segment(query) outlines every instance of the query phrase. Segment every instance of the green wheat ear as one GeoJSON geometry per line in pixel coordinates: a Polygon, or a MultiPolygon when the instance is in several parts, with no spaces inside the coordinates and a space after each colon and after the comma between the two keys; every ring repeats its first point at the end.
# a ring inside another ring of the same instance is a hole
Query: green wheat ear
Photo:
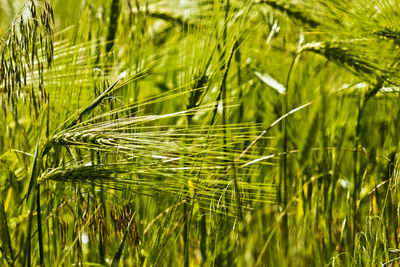
{"type": "Polygon", "coordinates": [[[258,3],[257,4],[270,6],[270,7],[286,14],[291,18],[299,21],[303,23],[303,24],[314,28],[320,26],[321,23],[305,10],[303,9],[301,4],[294,4],[289,2],[291,1],[271,0],[259,0],[254,2],[258,3]]]}
{"type": "MultiPolygon", "coordinates": [[[[126,110],[133,109],[129,106],[110,112],[118,115],[119,119],[109,120],[109,112],[85,121],[74,119],[72,126],[59,128],[59,132],[55,132],[46,143],[42,156],[47,155],[52,147],[65,147],[69,152],[75,148],[79,149],[81,160],[68,159],[67,164],[43,170],[38,182],[42,185],[45,181],[68,182],[76,184],[106,186],[111,189],[126,189],[140,194],[151,195],[155,192],[163,192],[168,194],[191,195],[194,199],[193,190],[198,193],[196,199],[204,209],[217,210],[221,207],[232,206],[235,210],[237,205],[243,205],[244,212],[252,209],[251,202],[260,203],[276,203],[276,190],[273,185],[260,183],[256,184],[244,181],[251,177],[253,167],[274,157],[267,157],[263,160],[250,153],[244,154],[236,158],[234,167],[230,161],[242,152],[234,148],[255,138],[255,132],[262,130],[255,124],[214,125],[212,128],[200,126],[178,127],[169,126],[163,131],[154,126],[145,126],[149,123],[158,125],[163,128],[163,122],[170,119],[196,115],[197,113],[214,112],[215,104],[213,103],[192,108],[185,111],[162,115],[150,115],[131,117],[124,116],[126,110]],[[108,164],[92,163],[88,157],[91,151],[104,154],[108,159],[108,164]],[[240,180],[236,189],[232,188],[232,175],[238,176],[240,180]],[[221,142],[221,138],[226,131],[230,132],[229,142],[221,142]],[[227,190],[236,192],[232,195],[226,195],[222,200],[218,200],[227,190]],[[239,194],[242,204],[231,203],[239,194]]],[[[100,104],[102,95],[100,95],[93,103],[100,104]]],[[[82,118],[81,114],[90,109],[86,108],[75,118],[82,118]]],[[[88,107],[95,107],[91,102],[88,107]]],[[[192,94],[191,90],[185,94],[192,94]]],[[[106,92],[116,84],[114,83],[106,92]]],[[[179,93],[176,97],[182,97],[179,93]]]]}
{"type": "Polygon", "coordinates": [[[323,56],[329,60],[343,66],[355,74],[360,76],[370,81],[375,81],[379,79],[384,76],[392,76],[394,73],[392,69],[384,67],[377,62],[372,58],[362,55],[358,54],[356,50],[347,44],[354,40],[350,40],[347,42],[317,42],[304,45],[299,51],[299,53],[306,51],[308,51],[319,54],[323,56]]]}

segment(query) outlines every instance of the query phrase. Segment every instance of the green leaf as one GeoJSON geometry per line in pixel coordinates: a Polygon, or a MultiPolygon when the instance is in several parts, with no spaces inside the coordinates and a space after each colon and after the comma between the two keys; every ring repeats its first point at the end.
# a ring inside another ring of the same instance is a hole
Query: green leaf
{"type": "Polygon", "coordinates": [[[120,259],[122,255],[123,250],[125,241],[128,235],[130,226],[134,218],[135,214],[135,212],[132,216],[131,220],[129,222],[126,230],[122,239],[120,243],[117,251],[113,258],[111,265],[111,267],[118,267],[120,259]]]}
{"type": "Polygon", "coordinates": [[[276,90],[279,94],[284,94],[286,90],[286,89],[283,85],[267,74],[255,71],[255,75],[264,83],[270,87],[276,90]]]}
{"type": "Polygon", "coordinates": [[[12,251],[12,246],[11,242],[7,223],[7,219],[5,211],[3,198],[4,197],[0,196],[0,239],[3,255],[8,263],[12,265],[14,261],[14,259],[12,251]]]}

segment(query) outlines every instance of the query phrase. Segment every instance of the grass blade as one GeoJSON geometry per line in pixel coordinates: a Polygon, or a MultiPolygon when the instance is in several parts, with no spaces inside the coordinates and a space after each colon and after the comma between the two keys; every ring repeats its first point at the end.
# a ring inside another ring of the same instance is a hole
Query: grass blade
{"type": "Polygon", "coordinates": [[[125,241],[127,237],[129,232],[130,226],[134,218],[135,214],[135,212],[132,216],[131,220],[130,220],[123,237],[120,243],[117,251],[113,258],[111,265],[111,267],[117,267],[119,266],[119,262],[121,258],[125,242],[125,241]]]}
{"type": "Polygon", "coordinates": [[[78,122],[81,121],[91,113],[100,103],[115,86],[118,82],[120,79],[119,77],[116,81],[101,94],[91,103],[74,119],[73,120],[66,128],[69,128],[73,126],[78,122]]]}
{"type": "Polygon", "coordinates": [[[0,239],[3,256],[4,256],[7,262],[11,266],[13,265],[14,259],[10,237],[8,228],[7,219],[4,206],[3,196],[0,196],[0,239]]]}
{"type": "MultiPolygon", "coordinates": [[[[32,189],[37,183],[37,178],[39,175],[40,162],[39,151],[40,140],[41,132],[43,128],[46,115],[44,115],[48,112],[43,112],[43,113],[39,130],[36,143],[35,152],[32,166],[32,170],[28,189],[26,197],[27,202],[28,201],[30,193],[32,189]]],[[[46,110],[47,108],[49,106],[46,106],[46,110]]]]}

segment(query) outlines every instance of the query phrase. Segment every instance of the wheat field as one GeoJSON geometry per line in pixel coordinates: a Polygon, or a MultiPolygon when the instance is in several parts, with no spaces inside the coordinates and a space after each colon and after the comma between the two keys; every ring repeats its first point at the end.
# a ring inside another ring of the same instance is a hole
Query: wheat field
{"type": "Polygon", "coordinates": [[[398,186],[400,165],[400,2],[396,0],[286,0],[48,0],[0,0],[0,266],[400,266],[400,194],[398,186]]]}

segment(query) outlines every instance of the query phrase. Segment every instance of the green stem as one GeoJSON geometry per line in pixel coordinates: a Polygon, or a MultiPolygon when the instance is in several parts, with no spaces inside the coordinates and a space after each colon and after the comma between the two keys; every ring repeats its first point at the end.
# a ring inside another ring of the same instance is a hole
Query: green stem
{"type": "MultiPolygon", "coordinates": [[[[280,201],[281,201],[283,209],[285,209],[287,205],[287,201],[288,199],[291,182],[292,181],[288,181],[287,170],[287,158],[288,144],[287,126],[288,128],[287,118],[285,117],[282,122],[282,136],[283,134],[282,152],[283,154],[281,160],[281,172],[279,182],[280,201]]],[[[299,52],[294,58],[290,66],[285,86],[286,90],[284,97],[282,108],[282,114],[286,114],[288,110],[288,98],[290,77],[298,57],[301,56],[299,52]]],[[[283,236],[284,248],[285,252],[288,253],[289,243],[289,239],[288,222],[287,213],[285,213],[282,218],[282,232],[283,236]]]]}
{"type": "Polygon", "coordinates": [[[42,226],[41,217],[40,198],[40,187],[41,186],[37,185],[37,194],[36,198],[37,210],[37,216],[38,232],[39,248],[40,260],[40,264],[42,267],[44,263],[43,246],[43,239],[42,226]]]}

